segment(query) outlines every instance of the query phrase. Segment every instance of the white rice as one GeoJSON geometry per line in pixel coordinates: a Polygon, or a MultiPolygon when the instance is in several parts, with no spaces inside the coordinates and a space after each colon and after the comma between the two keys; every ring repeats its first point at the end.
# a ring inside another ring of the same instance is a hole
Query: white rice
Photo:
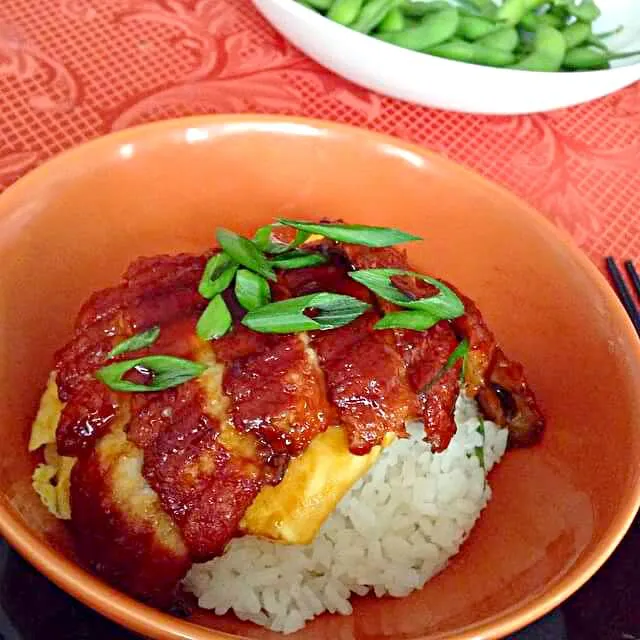
{"type": "Polygon", "coordinates": [[[445,452],[434,455],[422,440],[422,424],[410,426],[412,438],[396,442],[385,451],[369,473],[343,498],[312,544],[305,546],[288,546],[249,536],[233,540],[222,557],[192,567],[184,582],[186,589],[196,595],[200,606],[221,615],[231,610],[238,617],[279,632],[290,633],[302,628],[306,622],[326,611],[348,615],[352,612],[350,594],[363,595],[371,591],[377,596],[402,597],[417,589],[446,566],[448,560],[456,554],[491,496],[486,474],[503,455],[507,441],[507,431],[485,420],[483,438],[476,403],[461,397],[456,406],[457,433],[445,452]]]}

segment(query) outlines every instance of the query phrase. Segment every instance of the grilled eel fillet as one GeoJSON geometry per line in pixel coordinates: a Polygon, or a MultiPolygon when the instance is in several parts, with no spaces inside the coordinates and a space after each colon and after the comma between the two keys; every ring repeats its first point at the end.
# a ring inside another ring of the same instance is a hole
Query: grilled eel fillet
{"type": "MultiPolygon", "coordinates": [[[[247,532],[293,543],[309,543],[340,498],[373,463],[382,447],[397,437],[406,437],[405,422],[415,418],[424,420],[426,438],[436,452],[445,449],[456,430],[452,412],[460,388],[478,400],[486,417],[509,429],[511,445],[530,445],[540,438],[545,423],[519,364],[510,361],[498,346],[473,302],[462,296],[466,315],[451,322],[440,322],[427,331],[394,330],[374,331],[372,327],[383,313],[395,308],[346,276],[350,269],[384,267],[407,269],[406,255],[396,249],[374,249],[324,240],[307,248],[331,257],[327,265],[280,272],[271,292],[275,300],[322,291],[349,294],[371,303],[372,309],[350,324],[332,331],[287,335],[258,334],[238,323],[244,313],[230,291],[224,293],[235,320],[232,330],[218,341],[205,342],[196,337],[195,325],[207,302],[196,289],[210,254],[141,258],[131,265],[118,286],[95,293],[80,310],[72,340],[56,354],[56,364],[35,423],[30,449],[45,445],[46,466],[40,466],[34,476],[43,500],[58,517],[69,518],[81,557],[108,581],[142,600],[161,607],[171,606],[180,581],[193,562],[205,561],[221,553],[232,538],[247,532]],[[201,377],[164,391],[141,394],[116,393],[96,380],[94,372],[105,364],[108,352],[122,340],[156,324],[163,328],[157,342],[137,354],[165,354],[197,360],[209,366],[201,377]],[[470,343],[461,383],[461,361],[446,369],[444,365],[463,337],[470,343]]],[[[430,285],[402,276],[393,283],[411,297],[427,296],[430,285]]]]}

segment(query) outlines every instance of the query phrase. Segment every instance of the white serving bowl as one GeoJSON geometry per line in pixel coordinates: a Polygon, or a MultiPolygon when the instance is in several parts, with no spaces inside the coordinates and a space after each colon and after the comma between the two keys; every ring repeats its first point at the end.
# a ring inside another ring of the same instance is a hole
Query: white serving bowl
{"type": "MultiPolygon", "coordinates": [[[[545,73],[486,67],[448,60],[404,49],[354,31],[332,21],[292,0],[253,0],[256,7],[269,22],[296,46],[319,63],[355,83],[386,95],[427,106],[456,111],[486,114],[519,114],[546,111],[571,106],[604,96],[640,80],[640,56],[614,62],[611,69],[598,71],[545,73]]],[[[640,49],[640,0],[599,0],[603,14],[594,25],[597,32],[609,31],[624,24],[624,31],[607,41],[615,52],[640,49]]]]}

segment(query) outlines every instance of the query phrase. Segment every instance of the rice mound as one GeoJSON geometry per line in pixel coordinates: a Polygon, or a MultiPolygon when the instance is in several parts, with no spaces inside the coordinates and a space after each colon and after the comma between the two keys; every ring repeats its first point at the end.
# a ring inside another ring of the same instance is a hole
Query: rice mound
{"type": "Polygon", "coordinates": [[[434,455],[423,439],[422,424],[410,424],[411,438],[396,442],[385,451],[369,473],[352,488],[326,522],[312,544],[304,546],[288,546],[249,536],[232,541],[222,557],[192,567],[184,581],[185,588],[196,596],[201,607],[222,615],[232,610],[238,618],[284,633],[294,632],[325,611],[347,615],[352,613],[350,594],[403,597],[420,587],[446,566],[448,559],[456,554],[491,496],[487,473],[505,452],[508,432],[491,422],[482,422],[475,402],[460,396],[456,405],[457,432],[446,451],[434,455]]]}

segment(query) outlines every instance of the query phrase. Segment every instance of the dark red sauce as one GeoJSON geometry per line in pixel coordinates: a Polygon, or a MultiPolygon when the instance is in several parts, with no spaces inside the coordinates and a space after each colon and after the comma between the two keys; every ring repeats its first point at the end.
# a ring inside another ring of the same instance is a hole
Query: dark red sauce
{"type": "Polygon", "coordinates": [[[101,436],[105,434],[116,416],[117,410],[117,402],[114,394],[104,389],[104,385],[96,380],[88,380],[84,387],[74,394],[71,400],[63,408],[56,433],[57,449],[61,455],[70,456],[78,456],[90,449],[101,436]]]}

